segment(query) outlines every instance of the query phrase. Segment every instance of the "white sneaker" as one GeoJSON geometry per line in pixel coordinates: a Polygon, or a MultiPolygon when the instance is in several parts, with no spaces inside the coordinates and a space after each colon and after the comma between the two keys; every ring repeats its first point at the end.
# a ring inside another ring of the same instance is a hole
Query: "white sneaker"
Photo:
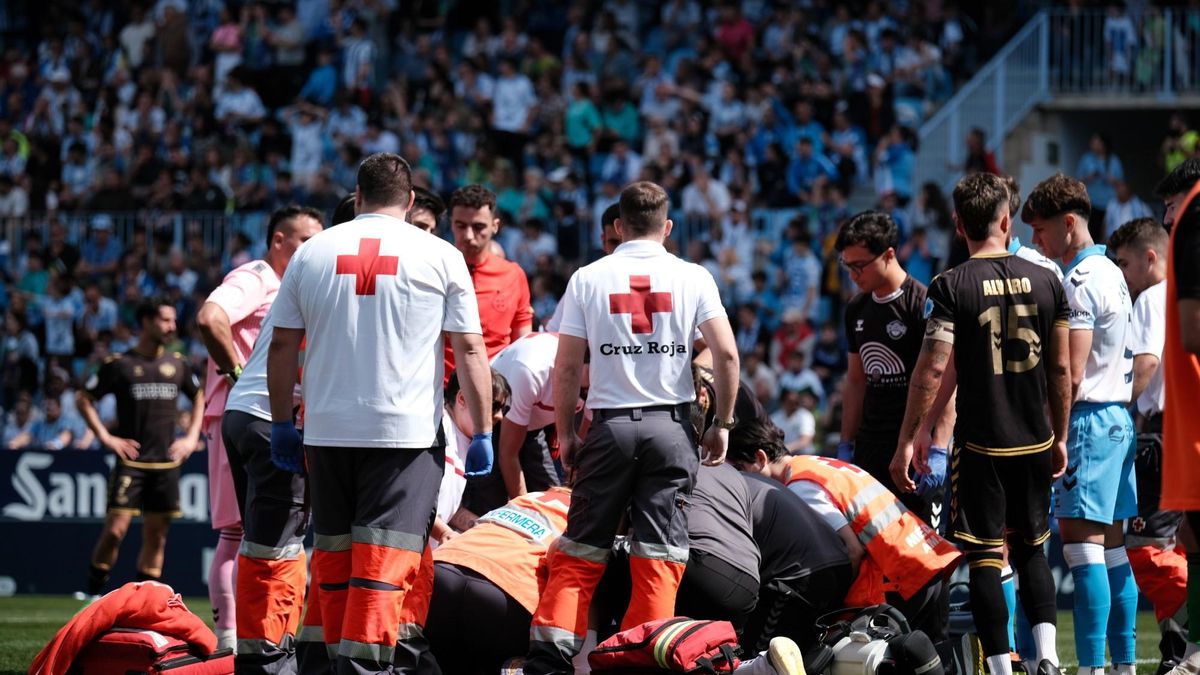
{"type": "Polygon", "coordinates": [[[85,602],[86,604],[90,604],[100,598],[100,595],[93,595],[82,591],[73,592],[73,598],[76,600],[85,602]]]}
{"type": "Polygon", "coordinates": [[[1104,667],[1088,667],[1080,666],[1078,670],[1078,675],[1105,675],[1105,671],[1104,667]]]}
{"type": "Polygon", "coordinates": [[[795,641],[788,637],[778,636],[770,640],[767,655],[769,663],[774,669],[777,675],[806,675],[802,653],[795,641]]]}
{"type": "Polygon", "coordinates": [[[1196,675],[1200,674],[1200,651],[1195,651],[1186,657],[1174,668],[1167,673],[1167,675],[1196,675]]]}

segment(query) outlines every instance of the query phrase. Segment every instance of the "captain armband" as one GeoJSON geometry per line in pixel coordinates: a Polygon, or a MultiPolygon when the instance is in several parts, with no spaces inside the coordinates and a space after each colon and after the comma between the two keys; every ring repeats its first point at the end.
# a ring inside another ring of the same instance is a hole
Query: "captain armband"
{"type": "Polygon", "coordinates": [[[925,333],[925,340],[934,340],[953,344],[954,340],[954,326],[953,322],[948,321],[936,318],[930,318],[927,323],[925,333]]]}

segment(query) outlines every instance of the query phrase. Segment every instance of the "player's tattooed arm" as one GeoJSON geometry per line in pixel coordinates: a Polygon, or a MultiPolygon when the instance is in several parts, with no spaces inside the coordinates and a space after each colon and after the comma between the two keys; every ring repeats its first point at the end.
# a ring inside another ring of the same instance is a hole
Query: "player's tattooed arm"
{"type": "Polygon", "coordinates": [[[901,441],[910,441],[925,421],[941,388],[941,384],[949,363],[953,348],[952,343],[934,339],[926,339],[924,343],[910,383],[908,401],[906,407],[905,421],[902,427],[901,441]]]}
{"type": "Polygon", "coordinates": [[[889,470],[897,487],[907,492],[913,492],[917,487],[909,475],[909,467],[913,460],[914,448],[914,439],[927,417],[939,392],[941,384],[953,350],[953,343],[936,337],[927,328],[927,337],[924,343],[910,382],[904,421],[901,427],[900,441],[889,470]]]}

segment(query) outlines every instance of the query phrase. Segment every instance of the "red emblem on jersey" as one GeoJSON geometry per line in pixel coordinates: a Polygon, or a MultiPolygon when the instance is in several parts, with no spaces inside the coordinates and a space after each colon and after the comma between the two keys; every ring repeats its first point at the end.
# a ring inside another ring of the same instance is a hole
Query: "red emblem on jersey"
{"type": "Polygon", "coordinates": [[[396,275],[398,267],[398,256],[379,256],[381,239],[360,239],[358,255],[338,255],[336,262],[336,274],[351,274],[356,276],[356,282],[355,289],[356,295],[374,295],[376,288],[376,279],[378,275],[396,275]]]}
{"type": "Polygon", "coordinates": [[[630,275],[629,280],[630,292],[609,294],[610,314],[631,314],[633,334],[648,334],[653,332],[652,314],[657,313],[671,312],[673,307],[672,294],[668,292],[651,292],[650,275],[630,275]]]}

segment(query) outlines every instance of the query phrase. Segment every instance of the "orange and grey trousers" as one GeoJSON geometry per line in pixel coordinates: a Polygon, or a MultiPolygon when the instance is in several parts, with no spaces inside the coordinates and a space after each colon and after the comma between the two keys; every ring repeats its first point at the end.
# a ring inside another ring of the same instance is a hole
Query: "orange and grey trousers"
{"type": "Polygon", "coordinates": [[[527,675],[574,673],[570,660],[581,650],[587,628],[588,610],[611,553],[612,544],[626,509],[630,516],[630,569],[632,580],[631,600],[621,623],[622,631],[652,620],[673,617],[678,587],[689,557],[686,510],[700,464],[688,403],[675,405],[595,410],[589,434],[574,458],[576,472],[566,530],[548,552],[549,577],[530,625],[530,650],[523,669],[527,675]]]}
{"type": "Polygon", "coordinates": [[[222,418],[222,432],[244,530],[237,557],[236,606],[237,654],[235,658],[235,672],[248,675],[287,673],[295,671],[295,640],[304,600],[307,570],[303,542],[309,519],[306,478],[278,469],[270,461],[270,421],[241,411],[230,410],[222,418]]]}
{"type": "Polygon", "coordinates": [[[336,673],[416,673],[427,675],[439,673],[422,632],[432,590],[432,557],[427,545],[445,460],[444,444],[424,449],[354,448],[306,446],[314,527],[313,574],[317,583],[317,619],[305,621],[304,637],[318,625],[336,673]]]}

